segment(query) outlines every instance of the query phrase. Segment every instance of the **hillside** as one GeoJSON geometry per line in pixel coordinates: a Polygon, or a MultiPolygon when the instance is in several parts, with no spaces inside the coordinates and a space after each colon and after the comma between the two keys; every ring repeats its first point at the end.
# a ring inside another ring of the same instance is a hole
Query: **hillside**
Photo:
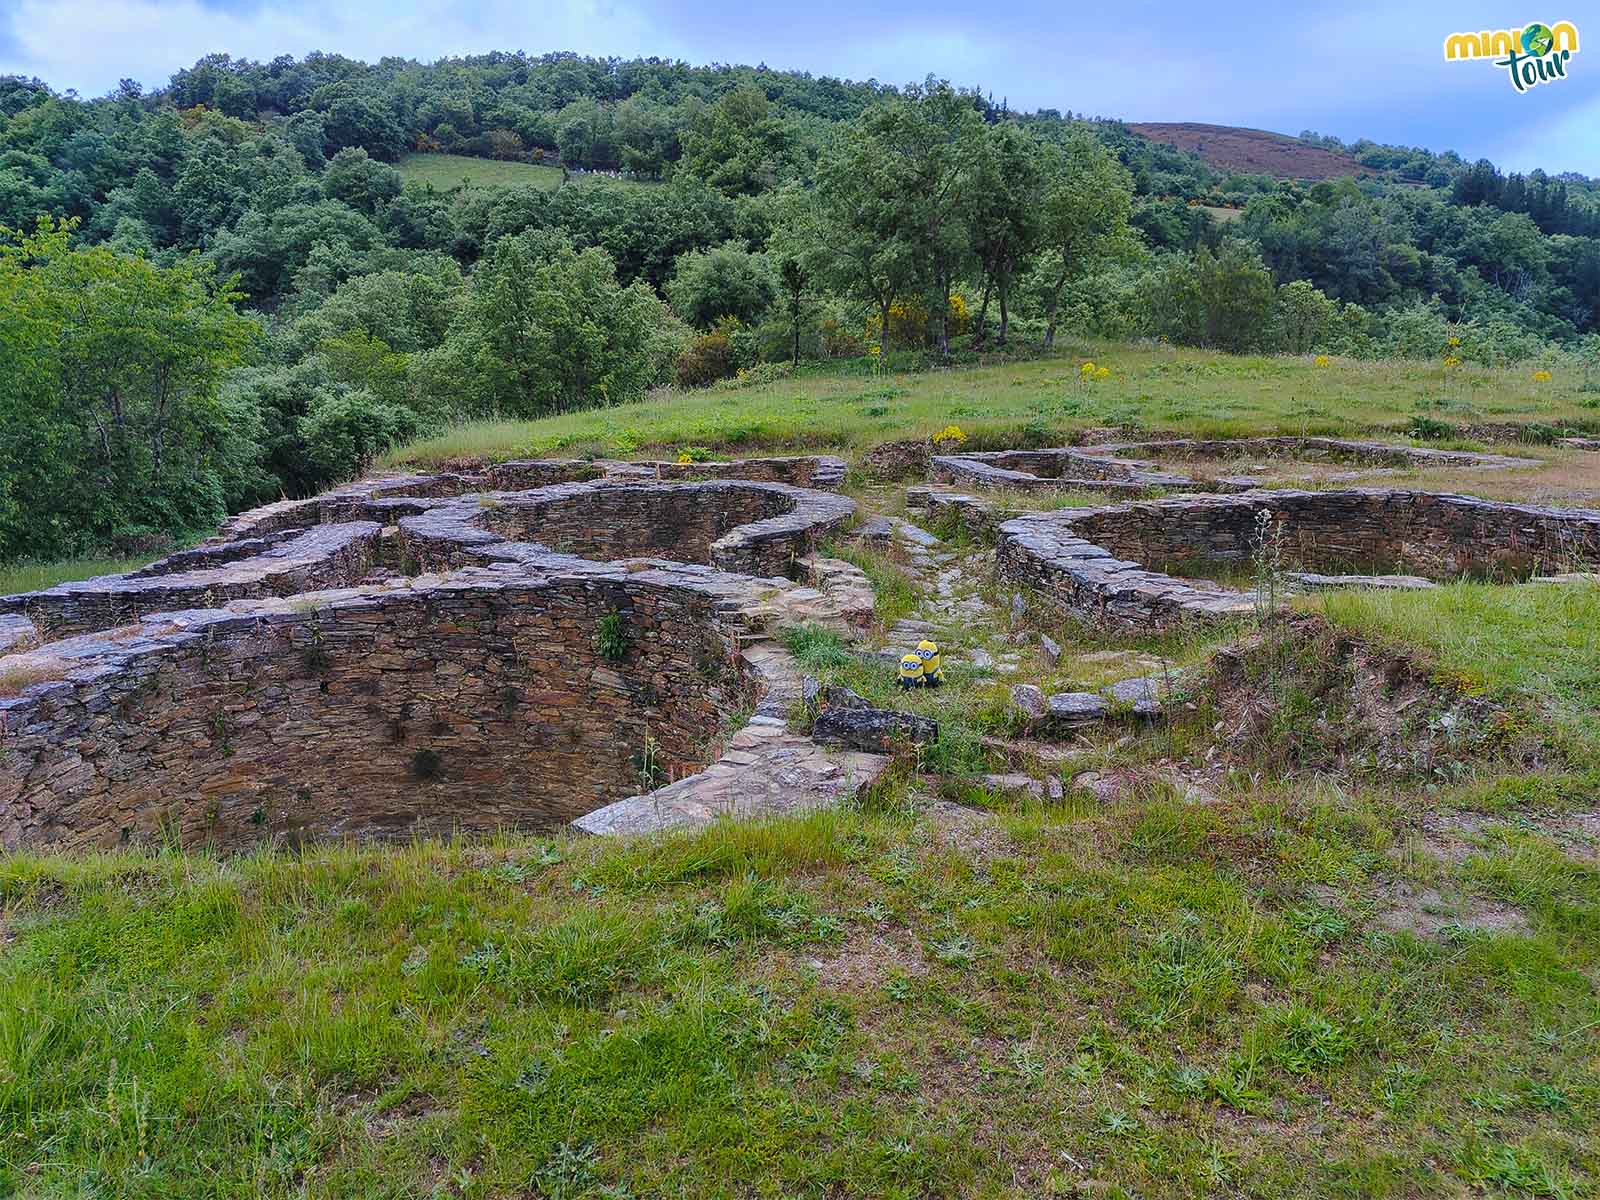
{"type": "Polygon", "coordinates": [[[1188,122],[1129,123],[1129,129],[1150,141],[1198,155],[1209,165],[1220,170],[1243,174],[1266,174],[1285,179],[1318,180],[1350,176],[1368,176],[1376,173],[1349,156],[1306,144],[1294,137],[1262,130],[1188,122]]]}

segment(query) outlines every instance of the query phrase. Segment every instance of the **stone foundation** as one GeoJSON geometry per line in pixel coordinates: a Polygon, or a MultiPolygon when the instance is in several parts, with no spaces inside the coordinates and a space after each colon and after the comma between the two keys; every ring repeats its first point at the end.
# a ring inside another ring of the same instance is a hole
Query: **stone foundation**
{"type": "Polygon", "coordinates": [[[843,497],[770,483],[707,482],[679,484],[573,484],[525,492],[467,497],[433,506],[399,521],[402,555],[405,562],[435,571],[472,562],[517,559],[530,543],[592,559],[611,560],[650,557],[705,564],[748,575],[799,578],[799,565],[820,538],[844,525],[854,513],[854,503],[843,497]]]}
{"type": "Polygon", "coordinates": [[[928,477],[938,483],[1029,491],[1068,488],[1129,492],[1170,491],[1238,492],[1258,487],[1264,482],[1256,476],[1241,475],[1203,481],[1160,469],[1157,459],[1171,457],[1282,459],[1315,463],[1347,463],[1370,470],[1439,467],[1462,469],[1503,469],[1539,467],[1540,460],[1493,454],[1442,450],[1349,439],[1286,436],[1234,439],[1173,439],[1161,441],[1108,443],[1090,447],[1069,447],[933,456],[928,477]]]}
{"type": "Polygon", "coordinates": [[[362,481],[307,499],[279,501],[238,515],[225,524],[213,542],[228,543],[323,523],[362,519],[379,520],[423,508],[413,501],[450,498],[479,493],[538,489],[567,483],[596,481],[639,482],[670,480],[739,480],[778,483],[816,490],[836,490],[844,478],[845,463],[835,456],[797,456],[722,462],[687,463],[639,461],[521,460],[478,466],[470,470],[385,477],[362,481]]]}
{"type": "Polygon", "coordinates": [[[997,529],[997,571],[1004,580],[1032,587],[1079,616],[1131,627],[1158,626],[1189,618],[1206,619],[1249,613],[1254,606],[1254,595],[1206,581],[1175,578],[1169,571],[1218,563],[1249,567],[1264,512],[1285,562],[1311,571],[1380,573],[1399,568],[1428,580],[1468,576],[1507,580],[1600,560],[1600,512],[1504,504],[1462,496],[1379,489],[1348,489],[1336,491],[1258,491],[1236,496],[1198,496],[1032,514],[1005,521],[997,529]]]}
{"type": "Polygon", "coordinates": [[[283,596],[355,583],[370,571],[377,561],[381,527],[370,520],[317,526],[292,536],[279,535],[181,553],[128,575],[109,576],[58,585],[44,591],[0,598],[0,612],[26,616],[44,641],[137,622],[144,614],[218,605],[237,599],[283,596]]]}
{"type": "MultiPolygon", "coordinates": [[[[781,728],[800,675],[764,631],[775,622],[871,617],[859,570],[811,555],[815,540],[852,516],[851,500],[776,481],[641,482],[630,469],[597,480],[458,496],[458,476],[377,481],[258,511],[247,537],[205,545],[133,572],[0,601],[0,846],[88,847],[165,839],[222,847],[333,836],[369,838],[552,827],[608,807],[599,829],[639,831],[729,812],[779,811],[830,802],[875,778],[887,760],[825,750],[781,728]],[[758,714],[719,760],[713,744],[727,714],[756,701],[758,714]],[[732,807],[715,800],[733,775],[752,783],[749,799],[732,807]]],[[[726,472],[832,479],[843,475],[839,460],[797,459],[721,465],[726,472]]],[[[499,478],[549,478],[571,464],[501,464],[499,478]]]]}

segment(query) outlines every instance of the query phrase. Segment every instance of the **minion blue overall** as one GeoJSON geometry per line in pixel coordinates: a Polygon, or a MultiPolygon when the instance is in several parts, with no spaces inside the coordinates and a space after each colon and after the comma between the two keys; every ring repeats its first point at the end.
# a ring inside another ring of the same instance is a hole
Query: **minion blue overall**
{"type": "Polygon", "coordinates": [[[924,660],[917,652],[901,655],[898,667],[898,682],[901,689],[906,690],[926,686],[924,675],[924,660]]]}

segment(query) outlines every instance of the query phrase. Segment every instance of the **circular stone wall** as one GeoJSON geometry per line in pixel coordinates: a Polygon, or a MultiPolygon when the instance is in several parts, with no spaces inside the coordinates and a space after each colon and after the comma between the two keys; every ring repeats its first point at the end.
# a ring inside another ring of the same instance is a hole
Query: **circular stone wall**
{"type": "Polygon", "coordinates": [[[721,570],[765,577],[797,575],[798,565],[821,537],[842,526],[854,514],[854,502],[841,496],[773,483],[710,481],[678,484],[572,484],[517,493],[471,496],[435,505],[399,521],[404,561],[434,571],[472,562],[522,559],[532,547],[607,562],[640,557],[713,566],[721,570]]]}
{"type": "Polygon", "coordinates": [[[1202,569],[1211,563],[1247,567],[1260,535],[1262,515],[1282,549],[1283,563],[1316,572],[1371,574],[1375,570],[1400,570],[1435,581],[1471,577],[1506,580],[1600,562],[1600,512],[1497,503],[1463,496],[1376,489],[1347,489],[1335,491],[1257,491],[1235,496],[1198,496],[1032,514],[1002,523],[997,530],[997,569],[1004,579],[1033,586],[1080,615],[1134,626],[1157,625],[1181,618],[1235,615],[1252,610],[1252,594],[1202,581],[1174,577],[1172,569],[1202,569]]]}
{"type": "Polygon", "coordinates": [[[1218,459],[1258,458],[1312,464],[1346,464],[1365,468],[1364,473],[1411,468],[1503,469],[1541,467],[1540,460],[1482,453],[1438,450],[1385,443],[1332,438],[1285,436],[1235,439],[1187,439],[975,453],[932,457],[930,475],[934,482],[1025,491],[1070,488],[1125,492],[1176,491],[1238,492],[1261,486],[1262,479],[1249,475],[1227,475],[1208,478],[1161,469],[1158,459],[1218,459]]]}
{"type": "Polygon", "coordinates": [[[228,846],[272,836],[383,836],[553,826],[702,766],[721,717],[746,699],[729,634],[715,616],[722,594],[690,578],[600,568],[533,579],[483,570],[386,590],[324,593],[304,601],[251,602],[169,621],[150,620],[116,640],[84,636],[6,660],[13,673],[33,663],[39,676],[21,695],[0,699],[6,761],[0,775],[0,845],[104,846],[163,837],[228,846]],[[603,627],[613,630],[612,654],[601,653],[603,627]]]}
{"type": "MultiPolygon", "coordinates": [[[[772,619],[846,621],[867,581],[844,564],[818,565],[815,586],[799,587],[771,577],[800,571],[816,540],[851,517],[854,502],[829,493],[764,481],[640,482],[630,471],[520,492],[459,495],[457,479],[382,480],[262,511],[254,534],[181,552],[138,571],[0,599],[0,846],[100,846],[168,838],[220,846],[320,836],[377,837],[553,826],[590,814],[606,829],[638,829],[709,820],[718,811],[779,811],[829,801],[876,776],[881,756],[827,751],[783,727],[801,687],[787,654],[750,636],[772,619]],[[705,772],[725,716],[755,699],[755,716],[705,772]]],[[[826,477],[833,459],[787,459],[720,465],[730,474],[826,477]]],[[[571,464],[508,464],[535,477],[565,473],[571,464]]]]}

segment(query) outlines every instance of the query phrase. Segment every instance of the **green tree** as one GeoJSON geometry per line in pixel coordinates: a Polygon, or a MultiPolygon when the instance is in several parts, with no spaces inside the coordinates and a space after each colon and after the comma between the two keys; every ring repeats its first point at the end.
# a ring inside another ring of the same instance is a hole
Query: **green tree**
{"type": "Polygon", "coordinates": [[[1306,280],[1296,280],[1277,288],[1275,304],[1276,324],[1283,348],[1298,354],[1326,348],[1335,337],[1340,323],[1340,306],[1306,280]]]}
{"type": "Polygon", "coordinates": [[[665,307],[644,284],[619,285],[611,257],[595,247],[579,252],[562,239],[536,234],[503,238],[475,274],[460,336],[470,340],[488,408],[507,415],[524,416],[638,400],[659,379],[678,348],[665,307]]]}
{"type": "Polygon", "coordinates": [[[1053,345],[1062,287],[1097,259],[1129,254],[1138,244],[1129,223],[1132,207],[1132,181],[1126,169],[1087,130],[1075,129],[1061,149],[1048,152],[1045,167],[1046,180],[1040,214],[1040,245],[1050,254],[1053,281],[1047,293],[1047,327],[1043,344],[1053,345]]]}
{"type": "Polygon", "coordinates": [[[241,362],[259,327],[236,310],[240,294],[190,258],[167,268],[102,247],[72,247],[69,224],[42,221],[32,234],[0,229],[0,557],[54,557],[127,539],[209,528],[225,515],[227,502],[258,484],[258,415],[225,403],[217,387],[224,371],[241,362]]]}
{"type": "Polygon", "coordinates": [[[737,242],[729,242],[708,251],[691,251],[679,256],[673,276],[666,287],[667,296],[677,314],[699,329],[710,329],[720,318],[731,316],[746,324],[754,324],[767,312],[776,297],[777,285],[765,256],[751,253],[737,242]]]}
{"type": "Polygon", "coordinates": [[[997,301],[1001,312],[997,343],[1003,346],[1008,340],[1011,290],[1017,275],[1036,250],[1042,230],[1039,220],[1044,179],[1043,151],[1035,138],[1014,124],[1004,123],[988,127],[979,144],[970,220],[972,246],[982,274],[982,300],[976,322],[977,341],[984,341],[991,293],[997,301]]]}

